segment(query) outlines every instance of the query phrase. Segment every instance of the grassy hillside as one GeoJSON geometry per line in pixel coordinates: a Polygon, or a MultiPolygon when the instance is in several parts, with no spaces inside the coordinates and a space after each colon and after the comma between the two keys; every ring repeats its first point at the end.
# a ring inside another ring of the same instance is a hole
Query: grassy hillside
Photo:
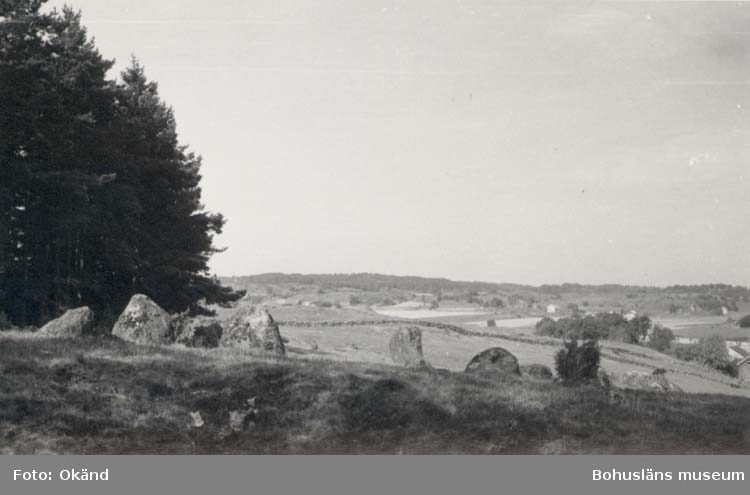
{"type": "Polygon", "coordinates": [[[626,391],[611,393],[598,386],[566,387],[550,382],[511,377],[497,382],[456,373],[440,374],[405,370],[385,365],[333,361],[320,356],[310,360],[306,350],[293,345],[298,336],[292,336],[290,358],[272,359],[237,351],[139,347],[112,339],[58,340],[41,338],[29,333],[0,332],[0,454],[18,453],[467,453],[745,453],[750,451],[750,399],[736,396],[626,391]],[[228,425],[230,411],[242,410],[254,396],[258,415],[240,432],[233,432],[228,425]],[[190,428],[190,413],[199,412],[206,423],[201,428],[190,428]]]}

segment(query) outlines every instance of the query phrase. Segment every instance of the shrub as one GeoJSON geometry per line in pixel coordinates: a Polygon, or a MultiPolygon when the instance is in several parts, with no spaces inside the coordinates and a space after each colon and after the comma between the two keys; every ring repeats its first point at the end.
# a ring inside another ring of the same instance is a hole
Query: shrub
{"type": "Polygon", "coordinates": [[[557,332],[556,322],[551,318],[545,317],[537,323],[536,326],[536,334],[539,335],[556,337],[559,336],[557,332]]]}
{"type": "Polygon", "coordinates": [[[724,338],[719,335],[715,334],[705,339],[701,340],[700,344],[700,360],[706,365],[722,371],[730,364],[730,360],[724,338]]]}
{"type": "Polygon", "coordinates": [[[486,300],[482,302],[482,306],[491,308],[498,309],[505,307],[505,304],[501,298],[497,297],[494,297],[489,300],[486,300]]]}
{"type": "Polygon", "coordinates": [[[663,352],[669,349],[674,338],[673,332],[669,328],[656,324],[653,330],[648,345],[649,347],[658,351],[663,352]]]}
{"type": "Polygon", "coordinates": [[[430,309],[437,309],[439,308],[439,304],[437,300],[433,300],[430,304],[430,309]]]}
{"type": "Polygon", "coordinates": [[[710,313],[717,315],[722,315],[722,302],[717,296],[702,294],[696,297],[695,302],[698,307],[704,311],[710,313]]]}
{"type": "Polygon", "coordinates": [[[487,320],[487,327],[497,327],[496,322],[494,319],[491,319],[487,320]]]}
{"type": "Polygon", "coordinates": [[[719,335],[714,334],[696,344],[674,346],[672,353],[676,358],[686,361],[693,361],[713,368],[727,374],[731,375],[734,370],[727,350],[724,338],[719,335]]]}
{"type": "Polygon", "coordinates": [[[741,318],[738,322],[739,327],[744,328],[750,328],[750,315],[746,315],[741,318]]]}
{"type": "Polygon", "coordinates": [[[356,296],[352,295],[349,299],[349,304],[353,306],[358,305],[359,305],[363,302],[356,296]]]}
{"type": "Polygon", "coordinates": [[[564,342],[563,348],[558,351],[555,357],[555,365],[558,376],[565,382],[574,383],[597,378],[600,360],[600,352],[598,344],[596,340],[590,339],[584,340],[581,345],[578,339],[569,339],[564,342]]]}

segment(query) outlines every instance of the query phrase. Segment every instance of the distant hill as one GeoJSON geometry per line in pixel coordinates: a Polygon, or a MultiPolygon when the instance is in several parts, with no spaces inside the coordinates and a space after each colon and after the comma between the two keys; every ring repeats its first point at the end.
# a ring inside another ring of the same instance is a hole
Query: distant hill
{"type": "Polygon", "coordinates": [[[737,305],[750,302],[750,292],[747,287],[724,284],[682,285],[663,287],[610,284],[594,285],[565,283],[536,286],[510,283],[499,283],[476,281],[456,281],[445,278],[434,278],[414,276],[400,276],[371,273],[305,274],[266,273],[246,276],[222,277],[222,283],[240,289],[256,285],[297,285],[314,286],[327,290],[351,289],[365,291],[399,290],[406,292],[420,292],[437,294],[458,293],[491,293],[517,296],[527,301],[554,300],[564,302],[580,302],[588,300],[607,300],[605,306],[617,304],[649,312],[663,312],[673,305],[675,311],[687,311],[692,307],[699,311],[712,314],[721,314],[723,306],[732,311],[742,310],[737,305]]]}
{"type": "Polygon", "coordinates": [[[372,291],[383,289],[395,289],[425,292],[434,292],[450,290],[479,291],[512,290],[532,287],[515,284],[501,284],[486,282],[474,282],[454,281],[444,278],[429,278],[414,276],[399,276],[368,273],[338,274],[299,274],[267,273],[255,275],[222,278],[223,282],[229,285],[260,284],[290,284],[313,285],[331,289],[349,288],[372,291]]]}
{"type": "Polygon", "coordinates": [[[396,289],[427,292],[445,290],[486,291],[524,291],[546,293],[595,292],[604,293],[633,292],[662,292],[676,294],[713,294],[728,293],[738,297],[750,295],[746,287],[723,284],[710,284],[685,286],[679,285],[666,287],[644,286],[634,286],[615,284],[603,284],[599,285],[566,283],[560,284],[546,284],[538,286],[510,283],[499,283],[476,281],[456,281],[445,278],[434,278],[414,276],[401,276],[370,273],[303,274],[295,273],[266,273],[246,276],[222,277],[222,281],[230,285],[257,284],[291,284],[314,285],[332,289],[341,288],[350,288],[363,290],[396,289]]]}

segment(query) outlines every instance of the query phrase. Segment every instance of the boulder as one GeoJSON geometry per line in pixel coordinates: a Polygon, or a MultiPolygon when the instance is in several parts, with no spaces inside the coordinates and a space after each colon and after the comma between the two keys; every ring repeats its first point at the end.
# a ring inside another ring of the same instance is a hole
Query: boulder
{"type": "Polygon", "coordinates": [[[428,366],[423,356],[422,343],[422,331],[417,327],[400,327],[394,334],[390,340],[389,345],[390,356],[394,363],[412,368],[420,368],[428,366]]]}
{"type": "Polygon", "coordinates": [[[682,389],[667,380],[664,373],[649,373],[637,371],[631,371],[623,374],[620,385],[624,388],[628,388],[644,390],[649,390],[663,392],[682,391],[682,389]]]}
{"type": "Polygon", "coordinates": [[[38,331],[38,334],[50,337],[69,337],[74,338],[92,334],[94,326],[94,312],[86,306],[66,311],[63,315],[49,322],[38,331]]]}
{"type": "Polygon", "coordinates": [[[537,379],[550,380],[554,377],[552,370],[548,367],[544,365],[538,364],[533,364],[529,365],[521,366],[520,368],[523,375],[527,375],[537,379]]]}
{"type": "Polygon", "coordinates": [[[465,373],[474,374],[501,374],[520,375],[520,371],[517,358],[511,353],[505,349],[500,347],[494,347],[483,351],[475,356],[466,366],[465,373]]]}
{"type": "Polygon", "coordinates": [[[118,319],[112,331],[112,336],[141,345],[162,344],[171,343],[170,315],[148,297],[138,293],[132,297],[128,305],[118,319]]]}
{"type": "Polygon", "coordinates": [[[182,344],[188,347],[198,347],[215,348],[219,346],[223,332],[223,328],[219,321],[214,319],[202,317],[190,317],[186,315],[180,315],[172,319],[171,324],[171,331],[172,339],[175,343],[182,344]]]}
{"type": "Polygon", "coordinates": [[[224,330],[221,340],[221,346],[238,347],[250,349],[258,349],[281,356],[287,353],[277,324],[266,309],[247,306],[240,308],[224,325],[224,330]]]}

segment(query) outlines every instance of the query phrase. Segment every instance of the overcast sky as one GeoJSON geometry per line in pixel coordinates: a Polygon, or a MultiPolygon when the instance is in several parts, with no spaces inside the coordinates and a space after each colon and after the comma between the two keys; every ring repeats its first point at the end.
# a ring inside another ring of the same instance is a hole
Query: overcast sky
{"type": "Polygon", "coordinates": [[[229,221],[217,244],[229,249],[213,259],[212,268],[221,275],[267,272],[375,272],[538,284],[563,282],[657,284],[726,282],[750,285],[750,4],[746,2],[657,2],[396,0],[67,0],[83,12],[83,18],[102,53],[123,68],[133,52],[159,84],[162,98],[174,107],[182,141],[204,157],[204,200],[209,210],[222,212],[229,221]]]}

